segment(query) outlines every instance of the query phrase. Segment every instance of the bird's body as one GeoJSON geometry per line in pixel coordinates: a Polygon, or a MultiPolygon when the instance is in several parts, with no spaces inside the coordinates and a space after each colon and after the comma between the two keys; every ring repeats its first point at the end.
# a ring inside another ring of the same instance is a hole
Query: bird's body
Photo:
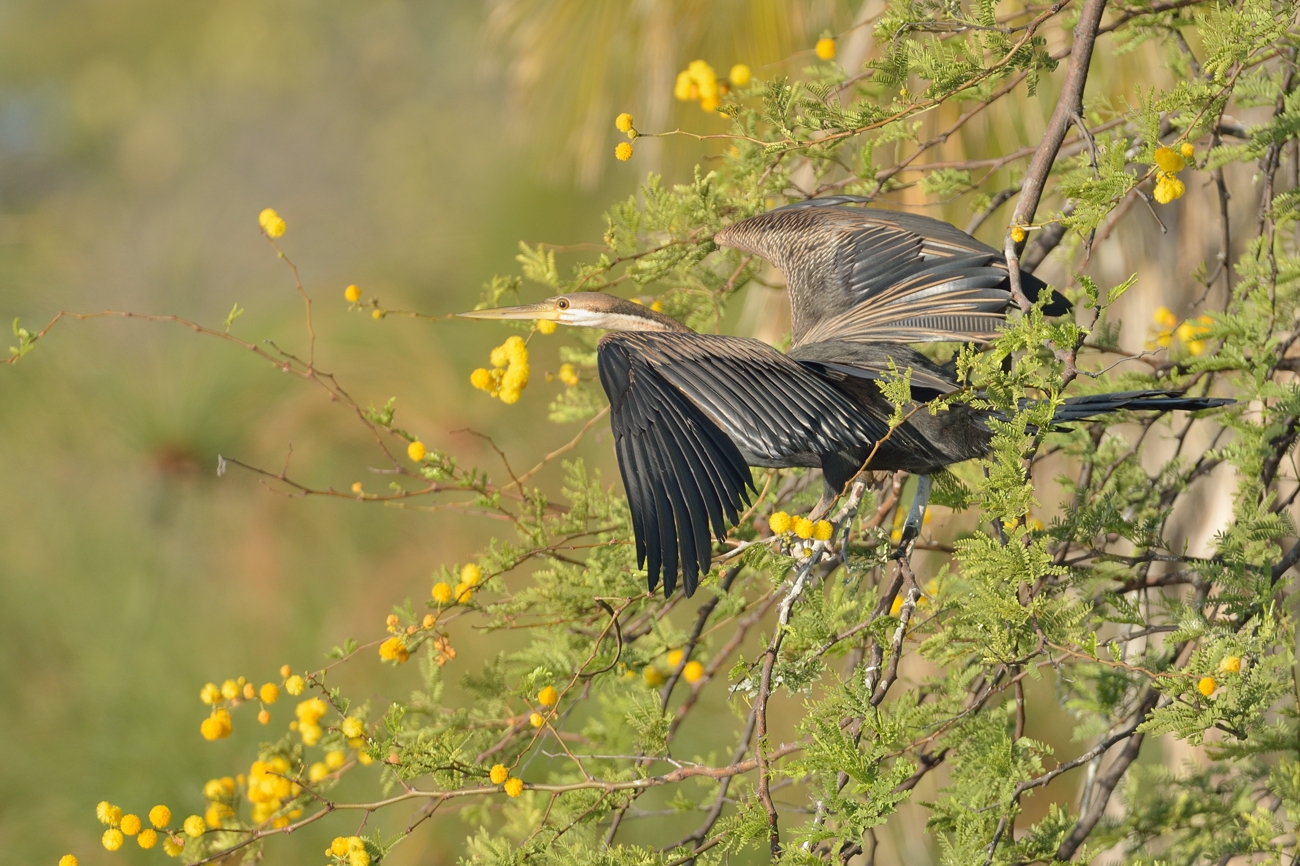
{"type": "MultiPolygon", "coordinates": [[[[794,315],[794,344],[787,355],[755,339],[697,333],[670,318],[628,301],[601,293],[579,293],[529,305],[463,314],[479,318],[543,319],[611,330],[598,344],[598,372],[610,402],[615,449],[631,512],[638,556],[653,591],[662,575],[666,595],[674,591],[679,571],[686,594],[691,596],[713,558],[710,528],[718,539],[736,522],[754,488],[750,467],[820,467],[829,496],[839,493],[868,461],[871,470],[905,470],[922,476],[989,451],[991,413],[959,403],[941,412],[916,411],[890,433],[888,420],[895,410],[877,384],[892,369],[911,370],[912,400],[921,401],[958,389],[954,373],[905,345],[903,341],[976,341],[994,336],[1010,297],[1005,269],[992,250],[944,223],[913,215],[836,205],[825,207],[791,206],[728,226],[714,240],[765,256],[786,272],[794,315]]],[[[1198,409],[1229,402],[1184,397],[1163,392],[1127,392],[1074,398],[1059,409],[1055,421],[1077,420],[1122,409],[1198,409]]],[[[1026,285],[1036,295],[1041,283],[1026,285]]]]}

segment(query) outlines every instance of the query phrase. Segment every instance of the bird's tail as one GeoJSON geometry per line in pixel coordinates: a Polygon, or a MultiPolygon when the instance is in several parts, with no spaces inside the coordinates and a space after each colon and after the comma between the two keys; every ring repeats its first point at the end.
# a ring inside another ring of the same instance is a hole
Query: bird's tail
{"type": "Polygon", "coordinates": [[[1187,397],[1178,392],[1155,390],[1143,390],[1087,395],[1069,398],[1058,409],[1053,417],[1053,425],[1082,420],[1122,410],[1155,410],[1162,411],[1183,410],[1196,411],[1231,404],[1234,400],[1225,398],[1187,397]]]}

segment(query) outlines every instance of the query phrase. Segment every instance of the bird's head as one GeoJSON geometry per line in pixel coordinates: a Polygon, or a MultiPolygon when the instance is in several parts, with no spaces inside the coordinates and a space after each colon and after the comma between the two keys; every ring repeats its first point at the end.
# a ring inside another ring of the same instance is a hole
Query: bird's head
{"type": "Polygon", "coordinates": [[[600,292],[582,292],[553,297],[539,303],[507,307],[478,310],[457,314],[461,317],[498,320],[543,320],[571,326],[595,328],[614,331],[681,331],[689,329],[677,321],[640,304],[600,292]]]}

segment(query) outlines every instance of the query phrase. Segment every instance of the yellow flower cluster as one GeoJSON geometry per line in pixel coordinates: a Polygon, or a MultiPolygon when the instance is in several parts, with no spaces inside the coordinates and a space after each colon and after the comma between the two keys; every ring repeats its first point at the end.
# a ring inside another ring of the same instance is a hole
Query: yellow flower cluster
{"type": "MultiPolygon", "coordinates": [[[[134,837],[140,848],[148,850],[156,846],[160,831],[168,835],[163,846],[170,856],[176,856],[183,848],[183,840],[174,840],[175,834],[167,830],[172,817],[170,809],[164,805],[156,805],[147,813],[151,827],[146,828],[141,818],[135,814],[124,814],[122,808],[102,800],[96,807],[96,816],[101,823],[108,825],[101,838],[102,847],[110,851],[117,851],[124,845],[126,837],[134,837]]],[[[60,866],[76,866],[77,860],[73,855],[66,855],[59,860],[60,866]]]]}
{"type": "Polygon", "coordinates": [[[422,462],[427,453],[427,448],[420,440],[416,440],[409,443],[407,449],[408,458],[414,462],[422,462]]]}
{"type": "Polygon", "coordinates": [[[633,155],[633,146],[628,142],[619,142],[615,148],[615,155],[618,160],[623,161],[629,161],[633,155]]]}
{"type": "Polygon", "coordinates": [[[556,322],[544,319],[542,320],[537,320],[535,324],[536,330],[543,335],[551,335],[557,330],[558,326],[556,322]]]}
{"type": "Polygon", "coordinates": [[[326,702],[317,696],[304,701],[300,702],[295,709],[297,729],[305,746],[314,746],[320,739],[322,732],[319,722],[328,709],[326,702]]]}
{"type": "Polygon", "coordinates": [[[1185,143],[1179,152],[1164,146],[1156,149],[1153,159],[1157,168],[1157,182],[1153,195],[1158,203],[1167,204],[1181,197],[1185,191],[1185,184],[1175,176],[1186,166],[1185,157],[1192,155],[1193,149],[1190,143],[1185,143]]]}
{"type": "Polygon", "coordinates": [[[547,686],[540,690],[537,696],[538,703],[546,707],[551,707],[557,705],[559,698],[559,692],[552,686],[547,686]]]}
{"type": "Polygon", "coordinates": [[[569,387],[576,385],[579,381],[579,377],[577,373],[576,369],[572,363],[563,363],[560,368],[557,376],[562,383],[569,387]]]}
{"type": "Polygon", "coordinates": [[[351,284],[346,287],[344,294],[347,301],[352,304],[358,303],[361,297],[361,290],[356,284],[351,284]]]}
{"type": "Polygon", "coordinates": [[[821,520],[814,522],[802,516],[792,516],[783,511],[776,511],[769,517],[769,527],[774,535],[780,536],[790,533],[801,540],[829,541],[833,533],[833,526],[829,521],[821,520]]]}
{"type": "MultiPolygon", "coordinates": [[[[301,810],[295,809],[285,814],[280,814],[286,802],[301,795],[303,787],[287,778],[293,766],[285,757],[277,756],[267,761],[256,760],[252,764],[246,779],[240,778],[246,789],[245,796],[252,805],[252,821],[258,825],[269,821],[274,828],[286,827],[291,819],[301,816],[301,810]]],[[[236,791],[235,780],[228,778],[210,781],[205,788],[205,795],[211,800],[206,819],[207,825],[213,829],[219,828],[223,819],[234,815],[233,802],[236,791]]]]}
{"type": "MultiPolygon", "coordinates": [[[[704,665],[696,660],[689,660],[682,668],[681,674],[683,679],[692,684],[702,679],[705,673],[704,665]]],[[[684,653],[681,649],[671,651],[666,657],[667,667],[671,670],[676,670],[681,663],[684,653]]]]}
{"type": "Polygon", "coordinates": [[[1226,656],[1221,660],[1218,670],[1224,673],[1238,673],[1241,671],[1242,661],[1240,657],[1236,656],[1226,656]]]}
{"type": "Polygon", "coordinates": [[[499,397],[503,403],[512,404],[519,400],[522,390],[527,386],[529,377],[529,364],[527,348],[522,338],[516,335],[510,337],[501,345],[494,348],[489,356],[493,369],[477,368],[471,375],[471,383],[475,388],[488,392],[491,397],[499,397]]]}
{"type": "Polygon", "coordinates": [[[286,230],[286,223],[273,208],[265,208],[259,214],[258,219],[259,225],[264,233],[270,238],[275,239],[283,236],[286,230]]]}
{"type": "Polygon", "coordinates": [[[524,787],[523,780],[511,776],[509,768],[502,764],[494,764],[489,771],[489,778],[492,784],[502,786],[506,794],[512,798],[520,796],[524,787]]]}
{"type": "Polygon", "coordinates": [[[200,728],[201,736],[210,741],[224,738],[230,735],[233,729],[233,724],[230,710],[242,703],[257,700],[263,705],[257,716],[259,723],[269,724],[270,714],[265,705],[274,703],[279,695],[280,688],[274,683],[266,683],[259,689],[242,676],[237,679],[227,679],[219,686],[214,683],[206,683],[200,691],[201,702],[212,707],[209,717],[202,722],[200,728]]]}
{"type": "Polygon", "coordinates": [[[1197,689],[1204,697],[1211,697],[1217,688],[1217,683],[1213,677],[1207,676],[1200,679],[1197,685],[1197,689]]]}
{"type": "MultiPolygon", "coordinates": [[[[475,592],[483,578],[481,569],[477,564],[468,563],[460,570],[460,580],[454,589],[445,580],[434,584],[431,593],[434,602],[441,606],[453,603],[464,604],[471,601],[475,592]]],[[[434,622],[430,620],[425,627],[431,626],[434,622]]],[[[454,650],[449,655],[454,658],[454,650]]]]}
{"type": "Polygon", "coordinates": [[[371,856],[366,848],[363,840],[355,835],[350,837],[336,837],[325,852],[328,855],[338,858],[338,862],[345,863],[349,866],[368,866],[371,862],[371,856]]]}
{"type": "Polygon", "coordinates": [[[1180,323],[1175,315],[1167,307],[1161,306],[1154,311],[1153,318],[1155,334],[1146,344],[1149,350],[1157,347],[1168,348],[1175,337],[1185,348],[1189,355],[1198,356],[1205,352],[1205,341],[1214,322],[1209,316],[1203,315],[1193,320],[1186,320],[1180,323]]]}
{"type": "Polygon", "coordinates": [[[702,109],[707,112],[715,111],[720,103],[720,97],[726,93],[725,85],[720,82],[716,73],[712,66],[703,60],[695,60],[690,63],[687,68],[678,74],[674,88],[674,96],[680,101],[698,101],[702,109]]]}
{"type": "Polygon", "coordinates": [[[1024,242],[1026,235],[1026,230],[1021,226],[1017,225],[1012,227],[1011,232],[1011,236],[1014,242],[1018,244],[1024,242]]]}
{"type": "Polygon", "coordinates": [[[816,42],[814,49],[815,53],[818,58],[824,61],[829,61],[834,59],[837,54],[837,47],[835,39],[831,37],[823,37],[816,42]]]}

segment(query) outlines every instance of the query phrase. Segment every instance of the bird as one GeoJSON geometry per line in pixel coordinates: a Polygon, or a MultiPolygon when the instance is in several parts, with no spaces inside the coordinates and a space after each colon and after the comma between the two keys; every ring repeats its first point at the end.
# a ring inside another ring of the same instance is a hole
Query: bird
{"type": "MultiPolygon", "coordinates": [[[[652,308],[603,292],[576,292],[529,304],[464,312],[460,317],[495,320],[540,320],[608,331],[598,343],[597,370],[608,399],[616,456],[631,515],[638,567],[645,568],[650,593],[662,582],[665,598],[680,584],[689,598],[712,563],[712,536],[723,539],[757,491],[750,468],[820,467],[828,503],[868,464],[873,471],[904,470],[921,477],[907,523],[912,534],[919,528],[933,472],[988,453],[992,437],[988,422],[997,414],[959,402],[942,413],[914,412],[890,433],[888,420],[895,410],[876,383],[893,370],[910,370],[913,401],[926,401],[959,389],[955,373],[903,342],[988,340],[995,335],[1010,297],[1006,271],[981,244],[948,224],[914,215],[836,203],[782,207],[724,228],[713,240],[766,256],[787,274],[796,337],[788,353],[752,338],[700,333],[652,308]],[[826,225],[849,227],[838,240],[825,238],[826,225]]],[[[1061,424],[1122,410],[1202,410],[1233,401],[1146,390],[1072,397],[1059,407],[1051,423],[1061,424]]],[[[1026,288],[1037,293],[1044,285],[1031,282],[1026,288]]]]}

